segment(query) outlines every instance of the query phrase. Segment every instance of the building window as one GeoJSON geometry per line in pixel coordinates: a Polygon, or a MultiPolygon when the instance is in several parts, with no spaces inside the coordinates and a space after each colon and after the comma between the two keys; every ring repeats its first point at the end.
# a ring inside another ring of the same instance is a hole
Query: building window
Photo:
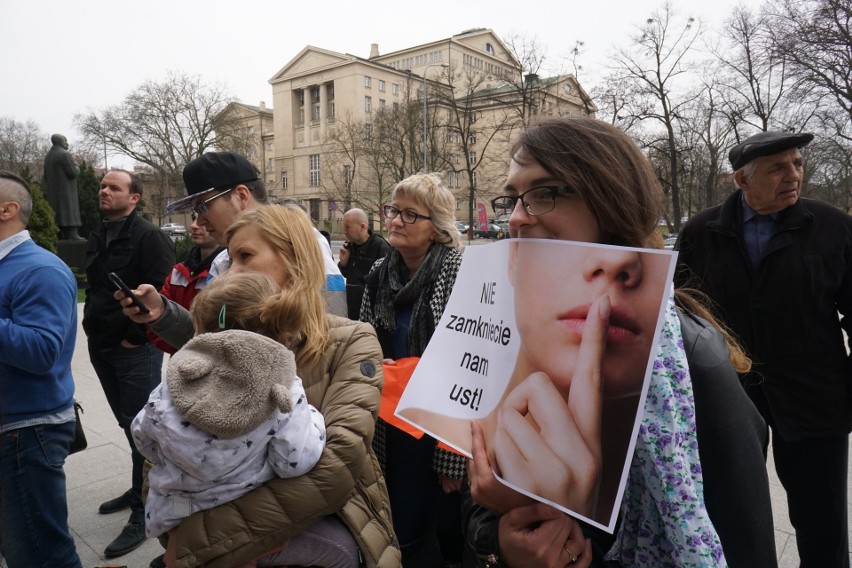
{"type": "Polygon", "coordinates": [[[485,45],[485,52],[489,54],[494,55],[495,51],[492,45],[493,44],[487,43],[485,45]]]}
{"type": "Polygon", "coordinates": [[[304,123],[305,118],[304,117],[304,110],[303,108],[299,110],[299,125],[303,125],[304,123]]]}
{"type": "Polygon", "coordinates": [[[254,127],[248,127],[248,136],[253,136],[254,134],[254,127]]]}
{"type": "Polygon", "coordinates": [[[364,87],[367,88],[371,88],[371,77],[369,76],[365,76],[364,79],[364,87]]]}
{"type": "Polygon", "coordinates": [[[327,85],[327,95],[330,101],[334,99],[334,84],[332,83],[327,85]]]}
{"type": "Polygon", "coordinates": [[[379,111],[381,112],[385,110],[386,105],[386,101],[383,99],[379,99],[379,111]]]}
{"type": "Polygon", "coordinates": [[[311,89],[312,101],[317,104],[320,100],[320,91],[319,87],[315,87],[311,89]]]}
{"type": "Polygon", "coordinates": [[[302,90],[298,92],[299,105],[303,107],[305,100],[305,95],[304,90],[302,90]]]}
{"type": "Polygon", "coordinates": [[[397,102],[393,102],[393,113],[396,114],[399,112],[399,103],[397,102]]]}
{"type": "Polygon", "coordinates": [[[330,118],[334,118],[335,116],[335,103],[333,102],[331,102],[329,106],[329,116],[330,118]]]}
{"type": "Polygon", "coordinates": [[[392,89],[392,94],[395,95],[399,95],[400,90],[399,85],[400,84],[394,83],[393,82],[392,89]]]}
{"type": "Polygon", "coordinates": [[[470,152],[469,155],[469,161],[470,165],[475,165],[477,161],[476,152],[470,152]]]}
{"type": "Polygon", "coordinates": [[[474,111],[468,113],[468,119],[470,124],[472,124],[476,122],[477,118],[477,113],[474,111]]]}
{"type": "Polygon", "coordinates": [[[385,81],[383,80],[379,80],[379,91],[381,92],[385,92],[385,81]]]}
{"type": "Polygon", "coordinates": [[[365,99],[365,105],[364,107],[365,113],[371,113],[372,111],[372,99],[370,96],[366,96],[365,99]]]}
{"type": "Polygon", "coordinates": [[[477,172],[473,171],[475,172],[472,172],[472,178],[471,176],[472,182],[472,188],[474,188],[474,190],[477,186],[477,172]]]}
{"type": "Polygon", "coordinates": [[[287,189],[288,187],[288,172],[286,171],[282,171],[281,176],[281,181],[282,189],[287,189]]]}
{"type": "Polygon", "coordinates": [[[312,187],[318,187],[320,183],[320,155],[316,154],[314,155],[309,155],[309,172],[310,180],[309,185],[312,187]]]}
{"type": "Polygon", "coordinates": [[[343,174],[343,179],[345,187],[349,188],[352,180],[351,171],[351,165],[344,165],[343,174]]]}
{"type": "Polygon", "coordinates": [[[318,104],[313,106],[312,113],[312,120],[316,121],[320,120],[320,104],[319,106],[318,104]]]}
{"type": "Polygon", "coordinates": [[[370,139],[372,136],[373,132],[373,128],[372,124],[365,124],[364,127],[364,133],[366,137],[366,138],[370,139]]]}
{"type": "Polygon", "coordinates": [[[450,187],[459,187],[460,185],[460,176],[459,172],[450,172],[448,178],[449,176],[449,183],[450,187]]]}
{"type": "Polygon", "coordinates": [[[470,132],[468,136],[468,145],[475,145],[476,143],[476,135],[474,132],[470,132]]]}

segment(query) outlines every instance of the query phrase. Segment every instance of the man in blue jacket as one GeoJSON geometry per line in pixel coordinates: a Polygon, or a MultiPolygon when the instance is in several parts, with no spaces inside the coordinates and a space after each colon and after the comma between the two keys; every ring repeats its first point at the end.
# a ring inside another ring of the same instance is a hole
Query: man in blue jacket
{"type": "Polygon", "coordinates": [[[63,466],[75,433],[74,392],[71,364],[77,329],[76,281],[68,267],[57,257],[34,243],[26,228],[32,209],[32,196],[25,181],[11,172],[0,171],[0,552],[10,568],[43,566],[80,568],[81,564],[67,522],[66,480],[63,466]]]}
{"type": "Polygon", "coordinates": [[[84,307],[83,327],[88,339],[88,349],[92,365],[100,381],[110,407],[119,425],[125,432],[131,452],[132,468],[131,489],[118,497],[101,504],[98,512],[106,514],[131,508],[130,518],[120,534],[103,552],[107,558],[125,555],[145,542],[144,508],[141,496],[144,458],[135,448],[129,431],[132,421],[145,404],[151,391],[161,380],[163,352],[151,345],[144,326],[134,323],[123,315],[120,304],[114,299],[115,287],[106,275],[114,271],[132,290],[145,283],[160,286],[175,264],[174,244],[165,233],[138,214],[136,208],[142,196],[142,184],[138,177],[124,170],[109,170],[102,179],[99,194],[99,209],[106,219],[89,236],[86,261],[86,275],[89,286],[84,307]]]}

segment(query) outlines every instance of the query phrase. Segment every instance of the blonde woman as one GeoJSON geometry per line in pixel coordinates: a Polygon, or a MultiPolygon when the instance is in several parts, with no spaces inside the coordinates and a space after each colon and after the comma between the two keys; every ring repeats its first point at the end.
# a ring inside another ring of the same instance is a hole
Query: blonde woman
{"type": "MultiPolygon", "coordinates": [[[[455,197],[436,174],[416,174],[400,182],[393,190],[390,204],[384,206],[385,224],[391,249],[385,257],[377,262],[367,277],[360,319],[371,323],[376,330],[385,358],[393,360],[422,355],[442,315],[454,283],[461,260],[460,235],[455,222],[455,197]]],[[[459,560],[461,543],[458,490],[465,475],[465,462],[462,456],[437,447],[436,440],[426,434],[418,440],[380,420],[374,445],[382,462],[394,515],[394,525],[399,538],[405,566],[442,566],[445,559],[459,560]],[[439,530],[444,538],[439,541],[439,530]]]]}
{"type": "MultiPolygon", "coordinates": [[[[393,530],[385,482],[371,446],[380,401],[382,382],[381,351],[373,329],[368,325],[327,314],[322,288],[325,277],[321,253],[308,215],[295,205],[268,205],[242,215],[226,232],[232,274],[251,271],[265,273],[291,295],[299,298],[306,311],[299,339],[292,344],[297,366],[309,403],[316,407],[325,419],[327,434],[326,446],[315,468],[300,478],[274,479],[230,503],[187,517],[174,532],[177,567],[197,566],[240,566],[326,518],[338,523],[354,541],[366,567],[399,568],[400,556],[393,530]]],[[[163,301],[145,288],[141,295],[152,313],[141,317],[136,308],[128,307],[129,299],[122,299],[126,314],[137,321],[154,322],[163,315],[163,301]]]]}

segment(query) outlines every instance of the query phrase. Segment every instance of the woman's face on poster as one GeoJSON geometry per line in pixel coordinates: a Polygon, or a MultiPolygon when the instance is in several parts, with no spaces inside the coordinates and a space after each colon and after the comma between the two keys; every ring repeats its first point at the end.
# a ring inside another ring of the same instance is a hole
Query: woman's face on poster
{"type": "Polygon", "coordinates": [[[666,287],[669,256],[614,247],[605,249],[581,246],[573,247],[556,246],[549,242],[517,240],[513,245],[511,275],[515,293],[515,313],[521,339],[520,359],[529,370],[544,371],[566,397],[569,392],[586,318],[593,302],[605,294],[609,297],[611,305],[606,349],[603,359],[604,398],[619,398],[638,395],[641,389],[654,336],[663,293],[666,287]]]}

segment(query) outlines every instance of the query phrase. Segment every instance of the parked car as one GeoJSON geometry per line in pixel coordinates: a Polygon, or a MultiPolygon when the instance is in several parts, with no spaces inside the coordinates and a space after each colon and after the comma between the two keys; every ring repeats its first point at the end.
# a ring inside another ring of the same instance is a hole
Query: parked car
{"type": "Polygon", "coordinates": [[[456,226],[459,231],[463,235],[467,235],[468,225],[460,221],[456,221],[456,226]]]}
{"type": "Polygon", "coordinates": [[[474,238],[502,239],[508,236],[508,226],[501,223],[493,222],[486,225],[481,225],[478,229],[474,230],[474,238]]]}
{"type": "Polygon", "coordinates": [[[167,223],[159,228],[171,236],[177,236],[186,234],[186,229],[184,225],[176,223],[167,223]]]}
{"type": "Polygon", "coordinates": [[[664,243],[664,248],[669,250],[673,249],[676,243],[677,239],[677,235],[671,235],[664,237],[663,241],[664,243]]]}

